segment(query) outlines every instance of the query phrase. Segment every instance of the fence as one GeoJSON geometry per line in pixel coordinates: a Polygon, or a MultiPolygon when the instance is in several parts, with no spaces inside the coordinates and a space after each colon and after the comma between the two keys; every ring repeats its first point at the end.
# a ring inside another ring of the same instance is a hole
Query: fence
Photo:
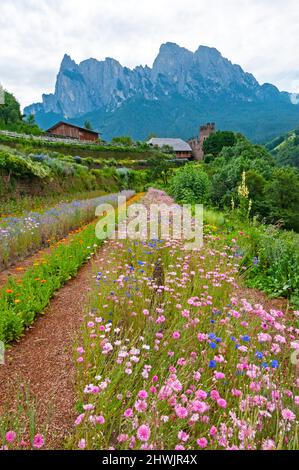
{"type": "MultiPolygon", "coordinates": [[[[96,142],[84,140],[80,140],[68,138],[63,138],[47,136],[47,135],[38,136],[19,133],[14,132],[10,131],[0,130],[0,135],[3,135],[9,137],[16,138],[20,138],[30,140],[50,142],[67,143],[71,143],[79,145],[98,145],[99,143],[100,142],[96,142]]],[[[1,99],[1,88],[0,90],[0,101],[1,99]]],[[[1,105],[1,100],[0,103],[1,105]]]]}

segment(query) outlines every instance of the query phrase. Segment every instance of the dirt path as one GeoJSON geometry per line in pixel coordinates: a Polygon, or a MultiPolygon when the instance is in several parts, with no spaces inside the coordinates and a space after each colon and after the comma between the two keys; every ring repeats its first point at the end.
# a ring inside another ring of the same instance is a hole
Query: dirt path
{"type": "Polygon", "coordinates": [[[73,349],[74,338],[78,334],[81,324],[82,308],[87,299],[90,288],[93,263],[89,263],[80,270],[76,278],[67,283],[56,295],[46,310],[44,315],[40,316],[18,344],[14,345],[6,354],[5,365],[0,366],[0,404],[9,404],[14,407],[13,398],[16,394],[18,384],[22,383],[30,386],[31,395],[37,399],[40,416],[46,417],[49,407],[52,408],[50,422],[48,440],[48,447],[60,448],[63,439],[72,427],[75,416],[74,410],[75,398],[74,392],[75,372],[73,361],[73,349]]]}

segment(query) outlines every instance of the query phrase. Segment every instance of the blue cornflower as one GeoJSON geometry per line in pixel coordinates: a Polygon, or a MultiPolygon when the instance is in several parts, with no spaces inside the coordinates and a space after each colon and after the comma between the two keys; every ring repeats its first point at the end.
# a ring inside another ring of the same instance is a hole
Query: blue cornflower
{"type": "Polygon", "coordinates": [[[261,365],[263,369],[264,368],[268,368],[269,367],[268,363],[264,362],[263,361],[261,365]]]}
{"type": "Polygon", "coordinates": [[[250,336],[246,335],[242,337],[242,340],[245,342],[249,342],[250,340],[250,336]]]}
{"type": "Polygon", "coordinates": [[[216,340],[217,336],[213,333],[210,333],[209,335],[209,339],[214,340],[216,340]]]}
{"type": "Polygon", "coordinates": [[[256,352],[256,356],[258,359],[262,359],[263,357],[263,353],[261,352],[256,352]]]}
{"type": "Polygon", "coordinates": [[[217,348],[217,344],[213,342],[209,342],[211,343],[209,344],[212,349],[216,349],[217,348]]]}
{"type": "Polygon", "coordinates": [[[279,367],[279,362],[276,360],[272,360],[271,365],[271,367],[275,369],[279,367]]]}
{"type": "Polygon", "coordinates": [[[211,360],[209,364],[209,368],[212,369],[212,368],[216,368],[217,364],[215,360],[211,360]]]}
{"type": "Polygon", "coordinates": [[[233,336],[230,336],[230,339],[235,342],[236,340],[237,339],[233,336]]]}

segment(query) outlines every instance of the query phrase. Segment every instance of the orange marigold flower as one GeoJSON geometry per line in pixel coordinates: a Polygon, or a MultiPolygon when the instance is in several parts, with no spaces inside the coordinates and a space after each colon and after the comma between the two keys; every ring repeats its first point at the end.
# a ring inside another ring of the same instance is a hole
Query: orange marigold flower
{"type": "Polygon", "coordinates": [[[8,289],[7,288],[6,293],[10,294],[14,292],[13,291],[12,289],[8,289]]]}

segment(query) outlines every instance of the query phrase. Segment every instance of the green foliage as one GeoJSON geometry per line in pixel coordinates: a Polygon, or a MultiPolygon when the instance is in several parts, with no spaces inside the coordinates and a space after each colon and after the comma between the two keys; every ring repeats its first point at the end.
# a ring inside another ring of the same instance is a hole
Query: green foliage
{"type": "Polygon", "coordinates": [[[5,103],[0,105],[0,126],[3,125],[15,124],[20,122],[22,118],[21,112],[20,109],[20,105],[13,95],[5,91],[4,94],[5,99],[5,103]]]}
{"type": "Polygon", "coordinates": [[[272,226],[256,225],[258,226],[242,226],[247,236],[242,239],[241,246],[244,252],[243,264],[247,267],[246,276],[250,286],[264,291],[274,297],[286,297],[290,299],[293,304],[299,305],[299,235],[289,232],[280,230],[272,226]]]}
{"type": "Polygon", "coordinates": [[[281,220],[285,228],[289,229],[293,229],[299,232],[299,178],[298,173],[296,170],[289,168],[281,168],[274,171],[272,180],[267,185],[265,195],[267,201],[269,205],[269,219],[276,222],[281,220]]]}
{"type": "Polygon", "coordinates": [[[10,176],[12,175],[16,177],[36,177],[41,179],[49,177],[51,174],[51,170],[38,162],[33,162],[30,158],[23,156],[11,154],[4,152],[0,152],[0,170],[2,170],[10,176]]]}
{"type": "Polygon", "coordinates": [[[120,188],[120,182],[113,166],[110,170],[104,167],[95,172],[87,166],[83,164],[83,159],[75,159],[71,156],[68,156],[54,152],[47,154],[37,154],[33,153],[25,155],[18,151],[9,149],[8,152],[4,146],[2,151],[0,147],[0,177],[5,184],[0,184],[0,196],[3,201],[12,197],[20,197],[20,193],[23,195],[47,195],[52,192],[59,194],[75,193],[96,190],[108,191],[111,192],[120,188]],[[82,164],[74,162],[82,160],[82,164]]]}
{"type": "Polygon", "coordinates": [[[275,151],[273,153],[278,165],[283,166],[292,166],[298,168],[299,168],[299,146],[298,137],[296,137],[289,141],[284,145],[280,147],[275,151]]]}
{"type": "Polygon", "coordinates": [[[298,193],[299,177],[297,171],[289,168],[278,168],[273,157],[265,148],[252,144],[239,134],[236,144],[232,147],[223,148],[219,155],[207,167],[207,171],[210,176],[212,184],[211,195],[212,204],[220,208],[229,208],[233,198],[238,204],[239,196],[237,190],[243,172],[245,171],[249,192],[249,197],[252,202],[252,215],[262,218],[269,223],[280,223],[287,229],[299,230],[298,217],[298,193]]]}
{"type": "Polygon", "coordinates": [[[42,132],[36,124],[33,116],[29,116],[24,121],[20,109],[20,105],[16,99],[12,94],[5,91],[4,95],[5,97],[5,103],[0,105],[0,129],[37,135],[41,134],[42,132]]]}
{"type": "Polygon", "coordinates": [[[236,140],[235,133],[228,131],[219,131],[213,134],[212,134],[204,141],[203,145],[204,155],[213,155],[214,157],[218,155],[224,147],[231,147],[235,144],[236,140]]]}
{"type": "Polygon", "coordinates": [[[158,153],[155,153],[153,157],[148,160],[148,164],[150,175],[151,180],[157,180],[161,178],[164,185],[168,185],[170,174],[171,176],[173,166],[172,159],[170,155],[158,153]]]}
{"type": "Polygon", "coordinates": [[[129,136],[121,136],[117,137],[113,137],[112,142],[112,143],[124,145],[122,146],[131,146],[133,145],[133,141],[131,137],[129,136]]]}
{"type": "Polygon", "coordinates": [[[196,203],[203,204],[208,200],[210,188],[210,183],[208,175],[197,166],[193,164],[188,164],[177,170],[170,182],[170,191],[175,200],[180,203],[192,204],[196,203]]]}

